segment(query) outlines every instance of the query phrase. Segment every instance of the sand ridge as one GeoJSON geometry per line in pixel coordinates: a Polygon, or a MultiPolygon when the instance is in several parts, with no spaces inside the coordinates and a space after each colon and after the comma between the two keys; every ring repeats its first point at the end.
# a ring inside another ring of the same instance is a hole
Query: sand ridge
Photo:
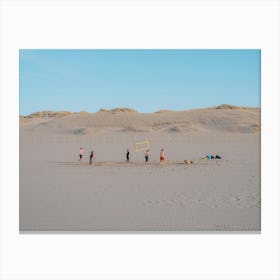
{"type": "Polygon", "coordinates": [[[235,107],[227,105],[222,105],[214,108],[198,109],[183,111],[174,111],[164,110],[154,113],[139,113],[133,109],[123,108],[118,108],[110,110],[102,109],[96,113],[89,113],[51,112],[40,112],[24,117],[20,116],[20,125],[21,129],[28,129],[34,133],[62,132],[68,134],[91,134],[94,129],[104,129],[112,127],[118,128],[122,131],[140,132],[147,132],[157,130],[165,130],[170,133],[175,132],[214,130],[248,133],[260,132],[260,108],[235,107]]]}

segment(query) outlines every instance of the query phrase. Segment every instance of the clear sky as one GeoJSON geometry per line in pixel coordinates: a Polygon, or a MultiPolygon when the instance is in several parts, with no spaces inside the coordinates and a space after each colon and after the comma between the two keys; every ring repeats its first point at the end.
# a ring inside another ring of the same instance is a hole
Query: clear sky
{"type": "Polygon", "coordinates": [[[223,104],[260,107],[260,64],[261,54],[260,50],[29,50],[21,49],[19,53],[20,103],[20,114],[25,115],[38,111],[49,110],[85,111],[95,112],[102,108],[109,109],[117,107],[127,107],[135,109],[141,112],[153,112],[161,109],[182,110],[207,107],[223,104]]]}

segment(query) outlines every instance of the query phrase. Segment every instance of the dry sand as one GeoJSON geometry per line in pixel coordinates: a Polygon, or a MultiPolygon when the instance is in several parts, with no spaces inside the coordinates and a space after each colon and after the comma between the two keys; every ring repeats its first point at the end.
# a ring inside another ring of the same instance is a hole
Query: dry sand
{"type": "Polygon", "coordinates": [[[20,231],[27,231],[212,231],[260,231],[260,108],[242,108],[223,105],[217,109],[213,108],[175,112],[164,110],[156,113],[144,114],[128,109],[101,110],[95,114],[59,112],[38,113],[29,117],[20,117],[20,231]],[[133,143],[149,140],[151,154],[149,163],[144,163],[144,151],[135,152],[133,143]],[[159,165],[159,153],[161,148],[165,149],[167,162],[159,165]],[[80,145],[85,149],[85,157],[81,162],[77,161],[80,145]],[[201,159],[207,154],[220,155],[222,159],[205,160],[201,159]],[[96,158],[91,166],[88,164],[90,150],[94,150],[96,158]],[[130,148],[131,162],[125,163],[126,148],[130,148]],[[195,161],[193,165],[184,165],[184,159],[195,161]]]}

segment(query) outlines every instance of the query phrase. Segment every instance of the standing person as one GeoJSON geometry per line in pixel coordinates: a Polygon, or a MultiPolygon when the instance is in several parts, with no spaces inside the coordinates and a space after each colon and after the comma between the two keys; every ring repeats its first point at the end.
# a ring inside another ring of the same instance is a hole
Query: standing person
{"type": "Polygon", "coordinates": [[[165,160],[165,156],[164,149],[161,149],[160,156],[160,162],[164,162],[165,160]]]}
{"type": "Polygon", "coordinates": [[[126,162],[129,162],[129,157],[130,153],[128,148],[127,150],[126,157],[126,162]]]}
{"type": "Polygon", "coordinates": [[[90,161],[89,163],[91,166],[92,162],[92,161],[94,157],[94,151],[91,151],[90,156],[90,161]]]}
{"type": "Polygon", "coordinates": [[[150,153],[148,148],[145,153],[145,159],[147,163],[149,159],[149,155],[150,153]]]}
{"type": "Polygon", "coordinates": [[[84,151],[82,147],[80,147],[79,154],[79,160],[81,161],[82,160],[84,151]]]}

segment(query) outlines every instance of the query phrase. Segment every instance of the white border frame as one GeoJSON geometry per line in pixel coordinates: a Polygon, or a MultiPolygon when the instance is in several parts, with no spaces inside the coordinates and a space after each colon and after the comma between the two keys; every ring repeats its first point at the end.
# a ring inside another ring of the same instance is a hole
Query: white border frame
{"type": "Polygon", "coordinates": [[[1,12],[1,97],[0,101],[1,111],[1,241],[0,245],[1,255],[0,263],[1,279],[268,279],[279,279],[279,242],[280,233],[279,225],[279,127],[279,0],[237,0],[155,1],[62,1],[2,0],[0,4],[1,12]],[[262,233],[253,235],[247,234],[237,234],[218,235],[212,234],[148,235],[105,235],[101,234],[91,235],[47,235],[20,235],[18,231],[18,59],[19,48],[97,48],[185,48],[189,49],[204,48],[239,48],[262,49],[262,233]]]}

